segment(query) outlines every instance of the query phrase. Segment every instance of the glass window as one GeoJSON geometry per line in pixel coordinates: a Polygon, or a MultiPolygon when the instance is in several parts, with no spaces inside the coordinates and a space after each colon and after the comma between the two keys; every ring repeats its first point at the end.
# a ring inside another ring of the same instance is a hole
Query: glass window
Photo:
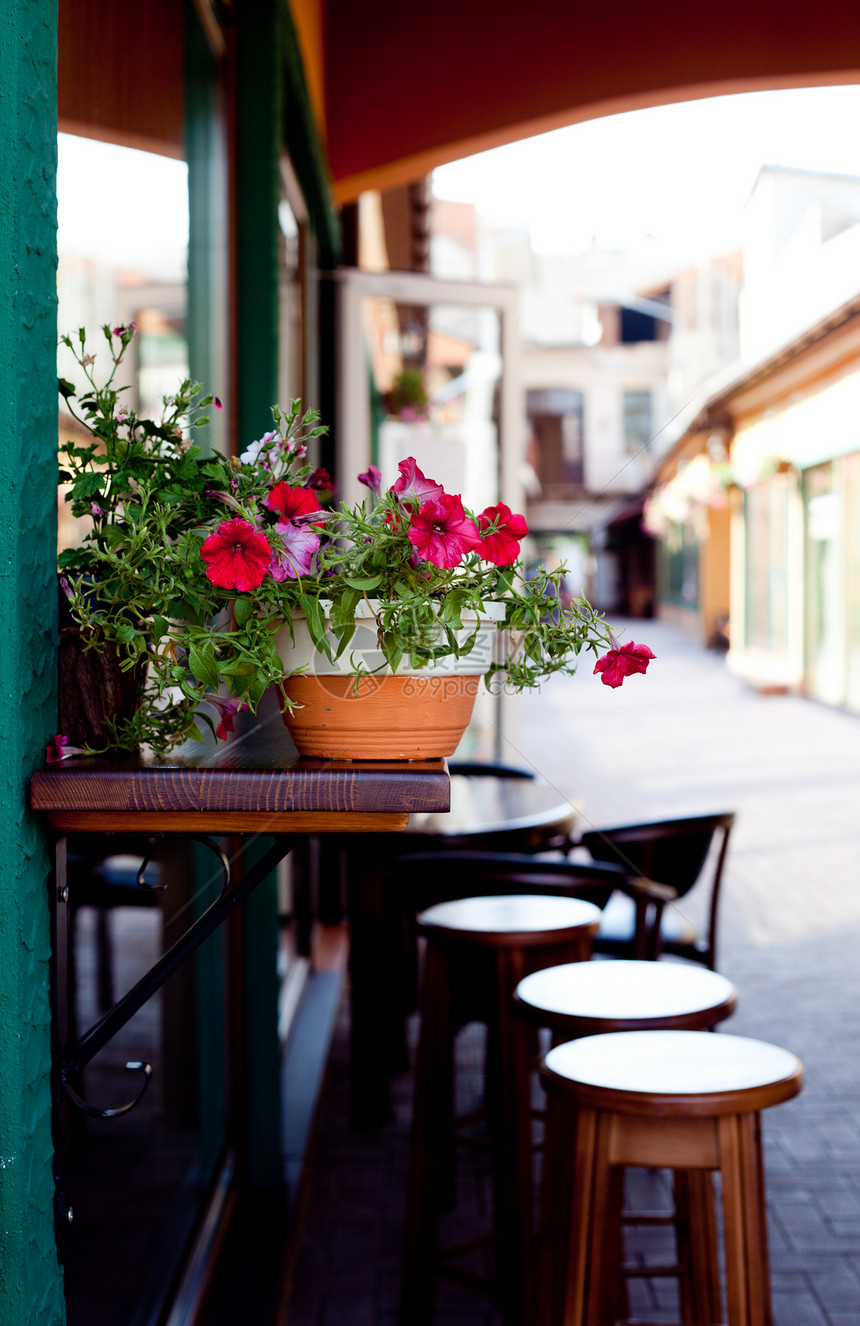
{"type": "Polygon", "coordinates": [[[844,459],[845,486],[847,603],[847,685],[846,704],[856,712],[860,712],[860,454],[855,453],[844,459]]]}
{"type": "Polygon", "coordinates": [[[745,495],[746,553],[746,641],[749,646],[775,652],[784,652],[788,647],[787,524],[791,481],[787,475],[775,475],[767,484],[748,490],[745,495]]]}
{"type": "MultiPolygon", "coordinates": [[[[101,1110],[125,1105],[137,1089],[137,1078],[122,1071],[126,1061],[149,1061],[153,1068],[151,1087],[136,1108],[115,1118],[87,1118],[73,1112],[69,1137],[68,1192],[75,1217],[68,1230],[64,1266],[68,1326],[101,1326],[162,1320],[165,1295],[171,1293],[224,1152],[229,1106],[226,1077],[229,1022],[225,1000],[223,937],[219,931],[161,988],[81,1073],[74,1084],[84,1099],[101,1110]]],[[[62,134],[58,144],[58,328],[62,335],[85,327],[98,381],[108,378],[112,359],[101,326],[136,323],[137,332],[115,383],[126,390],[122,399],[143,415],[160,417],[162,402],[190,372],[187,332],[188,173],[186,163],[131,149],[62,134]]],[[[135,883],[140,860],[104,843],[107,858],[92,854],[99,846],[74,834],[70,840],[70,972],[68,1002],[74,1034],[81,1035],[165,952],[217,893],[221,879],[205,852],[175,843],[165,844],[147,879],[171,885],[165,892],[146,892],[135,883]]],[[[75,521],[60,501],[61,545],[74,546],[87,531],[88,521],[75,521]]],[[[60,445],[90,438],[65,408],[59,414],[60,445]]],[[[57,368],[81,390],[86,382],[66,347],[60,346],[57,368]]]]}
{"type": "Polygon", "coordinates": [[[535,389],[527,392],[527,412],[531,430],[529,460],[539,479],[543,500],[562,500],[577,496],[584,483],[584,397],[582,392],[568,389],[535,389]]]}
{"type": "Polygon", "coordinates": [[[658,556],[658,580],[660,597],[667,601],[681,604],[686,607],[697,607],[699,599],[699,544],[691,527],[685,525],[673,538],[660,544],[658,556]]]}
{"type": "Polygon", "coordinates": [[[652,394],[650,390],[625,390],[623,394],[623,426],[625,445],[628,453],[635,454],[644,448],[648,448],[652,439],[653,427],[653,411],[652,394]]]}
{"type": "Polygon", "coordinates": [[[842,495],[837,484],[835,463],[829,462],[804,471],[804,500],[806,519],[806,655],[807,659],[806,684],[811,695],[827,703],[842,704],[845,698],[845,654],[846,648],[844,538],[842,511],[842,495]]]}
{"type": "Polygon", "coordinates": [[[498,394],[501,377],[501,336],[499,316],[495,309],[469,305],[432,304],[428,306],[396,303],[383,297],[368,296],[363,303],[363,322],[373,381],[373,459],[381,468],[385,484],[391,483],[402,460],[414,455],[421,469],[451,492],[463,494],[469,506],[478,511],[499,500],[498,394]]]}

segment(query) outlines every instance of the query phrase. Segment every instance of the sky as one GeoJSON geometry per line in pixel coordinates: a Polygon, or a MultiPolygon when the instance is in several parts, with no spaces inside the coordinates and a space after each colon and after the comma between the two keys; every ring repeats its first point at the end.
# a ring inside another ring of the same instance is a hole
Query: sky
{"type": "MultiPolygon", "coordinates": [[[[446,165],[434,172],[434,192],[439,197],[474,203],[489,220],[529,229],[535,250],[547,253],[582,252],[595,242],[604,249],[635,247],[647,236],[678,249],[678,257],[705,256],[738,247],[740,213],[762,164],[779,164],[860,175],[860,86],[753,93],[659,107],[589,121],[446,165]]],[[[188,224],[186,167],[184,162],[60,134],[58,182],[60,251],[102,258],[164,280],[183,280],[188,224]]]]}
{"type": "Polygon", "coordinates": [[[185,280],[188,227],[187,166],[182,161],[61,133],[58,137],[58,252],[102,259],[110,265],[128,267],[161,281],[181,281],[185,280]]]}
{"type": "Polygon", "coordinates": [[[727,252],[738,245],[740,214],[762,164],[777,164],[860,176],[860,85],[745,94],[663,106],[589,121],[445,165],[434,172],[434,193],[441,198],[473,203],[489,221],[529,229],[534,249],[544,253],[582,252],[594,243],[605,249],[635,247],[647,236],[699,256],[727,252]]]}

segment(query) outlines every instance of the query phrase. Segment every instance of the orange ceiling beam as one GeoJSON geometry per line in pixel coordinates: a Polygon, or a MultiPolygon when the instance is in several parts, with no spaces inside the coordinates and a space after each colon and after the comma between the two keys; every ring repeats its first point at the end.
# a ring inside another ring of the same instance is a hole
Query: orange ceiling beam
{"type": "Polygon", "coordinates": [[[436,0],[408,5],[402,0],[325,0],[325,79],[327,146],[337,199],[346,203],[368,188],[387,188],[419,177],[443,162],[577,121],[651,105],[729,93],[783,87],[860,82],[860,8],[855,0],[824,0],[812,7],[807,0],[721,0],[721,4],[693,5],[687,0],[616,0],[612,5],[574,0],[534,0],[514,5],[504,0],[436,0]]]}

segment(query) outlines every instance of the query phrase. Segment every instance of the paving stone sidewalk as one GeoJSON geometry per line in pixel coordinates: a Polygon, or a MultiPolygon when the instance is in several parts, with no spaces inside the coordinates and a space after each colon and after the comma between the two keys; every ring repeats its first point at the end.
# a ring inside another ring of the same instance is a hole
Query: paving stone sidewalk
{"type": "MultiPolygon", "coordinates": [[[[775,1326],[860,1326],[860,837],[860,719],[793,696],[759,696],[727,671],[723,657],[705,652],[662,623],[630,623],[627,638],[644,639],[658,656],[647,677],[632,677],[619,692],[600,686],[585,662],[574,679],[554,679],[541,694],[522,698],[519,730],[505,753],[506,760],[531,766],[582,805],[584,822],[596,825],[724,809],[737,810],[723,901],[720,969],[740,988],[739,1009],[725,1030],[782,1044],[800,1055],[808,1074],[801,1097],[764,1115],[775,1326]]],[[[342,1017],[328,1077],[313,1190],[288,1318],[289,1326],[395,1326],[410,1102],[408,1074],[396,1082],[396,1121],[375,1133],[355,1134],[347,1128],[346,1024],[342,1017]]],[[[440,1326],[495,1326],[498,1317],[479,1296],[455,1286],[441,1286],[436,1319],[440,1326]]],[[[466,1173],[458,1223],[473,1228],[486,1215],[487,1191],[480,1175],[466,1173]]],[[[477,1081],[480,1045],[467,1035],[460,1050],[466,1082],[477,1081]]],[[[660,1319],[670,1307],[658,1294],[651,1305],[660,1319]]]]}

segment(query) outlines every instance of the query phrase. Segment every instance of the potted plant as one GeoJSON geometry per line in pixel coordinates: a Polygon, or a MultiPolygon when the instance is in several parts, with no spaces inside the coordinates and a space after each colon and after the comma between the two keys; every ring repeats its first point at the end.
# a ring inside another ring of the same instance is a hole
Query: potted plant
{"type": "Polygon", "coordinates": [[[191,382],[182,383],[157,422],[127,410],[113,381],[136,329],[103,327],[112,368],[99,387],[84,333],[63,339],[86,377],[82,394],[61,379],[66,406],[89,429],[92,441],[67,445],[62,476],[74,516],[88,515],[93,525],[81,545],[60,555],[61,582],[81,659],[93,653],[114,674],[132,678],[129,713],[104,716],[100,738],[80,740],[64,729],[53,741],[48,758],[58,759],[74,751],[132,750],[146,743],[159,753],[200,734],[201,721],[224,738],[240,709],[255,709],[269,687],[278,687],[284,716],[302,753],[359,758],[431,757],[452,752],[471,712],[480,677],[522,689],[555,672],[572,672],[582,650],[592,650],[605,683],[615,687],[629,672],[644,672],[652,655],[645,645],[618,646],[603,618],[581,599],[564,609],[559,596],[565,570],[524,572],[519,557],[526,522],[501,502],[474,516],[408,459],[386,492],[374,465],[361,478],[374,495],[372,504],[336,510],[327,505],[331,482],[307,460],[308,441],[324,432],[315,411],[273,409],[275,427],[235,459],[206,450],[199,440],[208,420],[202,410],[221,403],[191,382]]]}
{"type": "Polygon", "coordinates": [[[428,419],[430,399],[426,389],[423,371],[419,369],[407,368],[396,374],[389,390],[383,394],[383,401],[390,417],[407,422],[428,419]]]}

